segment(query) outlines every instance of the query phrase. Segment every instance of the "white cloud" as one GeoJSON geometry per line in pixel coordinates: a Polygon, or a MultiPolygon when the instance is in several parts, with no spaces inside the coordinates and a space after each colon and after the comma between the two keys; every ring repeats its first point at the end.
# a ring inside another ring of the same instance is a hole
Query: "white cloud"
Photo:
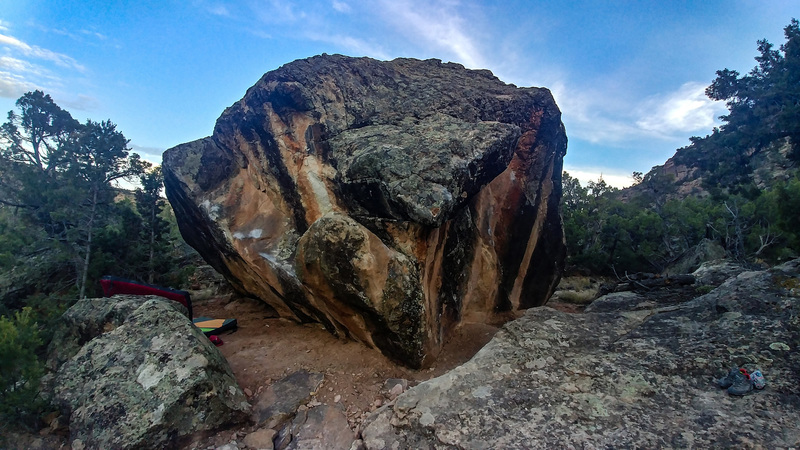
{"type": "Polygon", "coordinates": [[[570,136],[596,144],[601,143],[609,145],[626,145],[650,140],[669,141],[682,141],[693,133],[707,133],[718,123],[716,118],[726,110],[721,102],[713,102],[704,95],[704,84],[697,82],[687,82],[672,92],[655,94],[645,98],[635,98],[628,94],[618,95],[614,92],[603,92],[590,88],[581,90],[569,88],[562,84],[554,85],[553,92],[561,111],[570,136]]]}
{"type": "Polygon", "coordinates": [[[422,45],[450,53],[455,56],[455,61],[471,68],[484,68],[485,61],[472,37],[467,21],[460,14],[458,2],[441,1],[433,3],[425,1],[405,0],[379,0],[380,10],[384,20],[391,24],[408,39],[422,45]]]}
{"type": "Polygon", "coordinates": [[[332,5],[333,9],[339,12],[346,13],[350,12],[352,10],[351,9],[350,5],[343,1],[337,0],[333,0],[332,5]]]}
{"type": "Polygon", "coordinates": [[[596,182],[601,178],[609,185],[618,188],[623,188],[631,186],[634,182],[631,174],[626,175],[619,172],[619,169],[609,168],[585,167],[571,167],[565,166],[564,171],[568,172],[570,176],[579,180],[582,186],[586,187],[589,181],[596,182]]]}
{"type": "Polygon", "coordinates": [[[654,133],[670,135],[678,133],[683,135],[701,130],[709,131],[715,125],[717,117],[726,110],[723,103],[713,101],[704,94],[706,84],[695,82],[689,82],[682,85],[677,91],[663,95],[657,95],[647,99],[641,105],[639,109],[641,118],[635,123],[640,129],[654,133]]]}
{"type": "Polygon", "coordinates": [[[25,93],[37,89],[41,88],[37,85],[24,79],[24,78],[17,74],[2,70],[0,70],[0,97],[12,99],[16,99],[20,97],[25,93]]]}
{"type": "Polygon", "coordinates": [[[26,56],[32,57],[49,61],[63,67],[75,69],[81,72],[85,72],[85,67],[69,56],[38,47],[34,45],[30,45],[11,36],[0,34],[0,45],[5,45],[16,49],[26,56]]]}
{"type": "Polygon", "coordinates": [[[6,32],[9,31],[9,24],[8,22],[1,19],[0,20],[0,31],[6,32]]]}

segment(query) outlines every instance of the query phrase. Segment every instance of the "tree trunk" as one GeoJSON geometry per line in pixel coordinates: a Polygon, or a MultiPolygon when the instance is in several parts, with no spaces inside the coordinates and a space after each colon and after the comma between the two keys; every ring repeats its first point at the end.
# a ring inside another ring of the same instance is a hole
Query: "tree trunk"
{"type": "Polygon", "coordinates": [[[155,236],[156,210],[157,209],[155,205],[152,205],[151,212],[150,240],[149,257],[149,266],[148,283],[153,284],[154,282],[154,258],[155,236]]]}
{"type": "Polygon", "coordinates": [[[93,224],[95,216],[97,203],[97,189],[93,187],[91,210],[88,225],[88,232],[83,269],[81,276],[81,280],[79,292],[79,299],[85,298],[86,286],[92,246],[93,230],[93,224]]]}

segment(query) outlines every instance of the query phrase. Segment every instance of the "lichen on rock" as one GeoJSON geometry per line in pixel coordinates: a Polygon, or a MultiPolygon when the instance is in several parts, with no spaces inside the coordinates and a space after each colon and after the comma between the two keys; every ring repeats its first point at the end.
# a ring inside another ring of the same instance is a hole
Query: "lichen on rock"
{"type": "Polygon", "coordinates": [[[114,327],[108,327],[90,338],[59,367],[53,382],[53,400],[68,418],[71,443],[89,448],[150,448],[174,445],[180,437],[202,430],[208,430],[246,418],[250,408],[225,359],[203,333],[192,324],[176,302],[157,297],[141,296],[119,296],[108,299],[81,300],[64,315],[75,323],[80,323],[81,311],[88,312],[99,306],[101,310],[129,311],[122,315],[115,315],[114,327]]]}

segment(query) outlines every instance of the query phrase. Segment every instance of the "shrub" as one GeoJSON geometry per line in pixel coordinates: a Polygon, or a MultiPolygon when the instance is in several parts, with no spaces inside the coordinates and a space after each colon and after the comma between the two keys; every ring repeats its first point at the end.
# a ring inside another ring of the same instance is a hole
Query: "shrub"
{"type": "Polygon", "coordinates": [[[21,311],[17,311],[11,319],[5,316],[0,317],[0,385],[0,418],[4,427],[14,423],[31,426],[36,424],[38,414],[43,406],[43,402],[39,395],[39,382],[43,372],[43,363],[37,358],[36,351],[43,343],[38,326],[36,322],[31,308],[26,307],[21,311]]]}

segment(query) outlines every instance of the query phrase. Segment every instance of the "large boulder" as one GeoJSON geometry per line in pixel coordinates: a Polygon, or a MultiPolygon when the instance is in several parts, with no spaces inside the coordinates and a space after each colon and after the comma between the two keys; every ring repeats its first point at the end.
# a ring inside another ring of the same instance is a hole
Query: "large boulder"
{"type": "Polygon", "coordinates": [[[800,441],[800,270],[799,260],[768,271],[742,273],[708,294],[679,305],[627,311],[569,314],[545,307],[529,310],[524,317],[507,324],[471,361],[439,377],[415,386],[369,418],[362,436],[367,449],[426,448],[785,448],[796,447],[800,441]],[[715,379],[733,367],[763,370],[767,388],[734,398],[716,385],[715,379]]]}
{"type": "Polygon", "coordinates": [[[163,162],[166,190],[185,240],[242,293],[262,299],[288,319],[320,322],[333,333],[357,339],[410,366],[419,367],[435,358],[451,330],[460,322],[502,322],[516,310],[544,304],[558,282],[565,255],[560,210],[562,158],[566,150],[566,137],[558,109],[548,89],[507,86],[487,71],[468,70],[460,65],[433,60],[398,59],[386,62],[365,58],[323,55],[293,62],[267,74],[219,118],[212,136],[167,150],[163,162]]]}
{"type": "Polygon", "coordinates": [[[197,431],[210,430],[229,423],[247,419],[250,408],[225,359],[203,333],[190,322],[182,305],[159,297],[137,296],[117,296],[110,299],[81,300],[65,314],[65,324],[55,335],[64,338],[67,350],[52,349],[50,363],[61,362],[53,382],[53,400],[68,419],[72,448],[158,448],[175,445],[180,438],[197,431]]]}

